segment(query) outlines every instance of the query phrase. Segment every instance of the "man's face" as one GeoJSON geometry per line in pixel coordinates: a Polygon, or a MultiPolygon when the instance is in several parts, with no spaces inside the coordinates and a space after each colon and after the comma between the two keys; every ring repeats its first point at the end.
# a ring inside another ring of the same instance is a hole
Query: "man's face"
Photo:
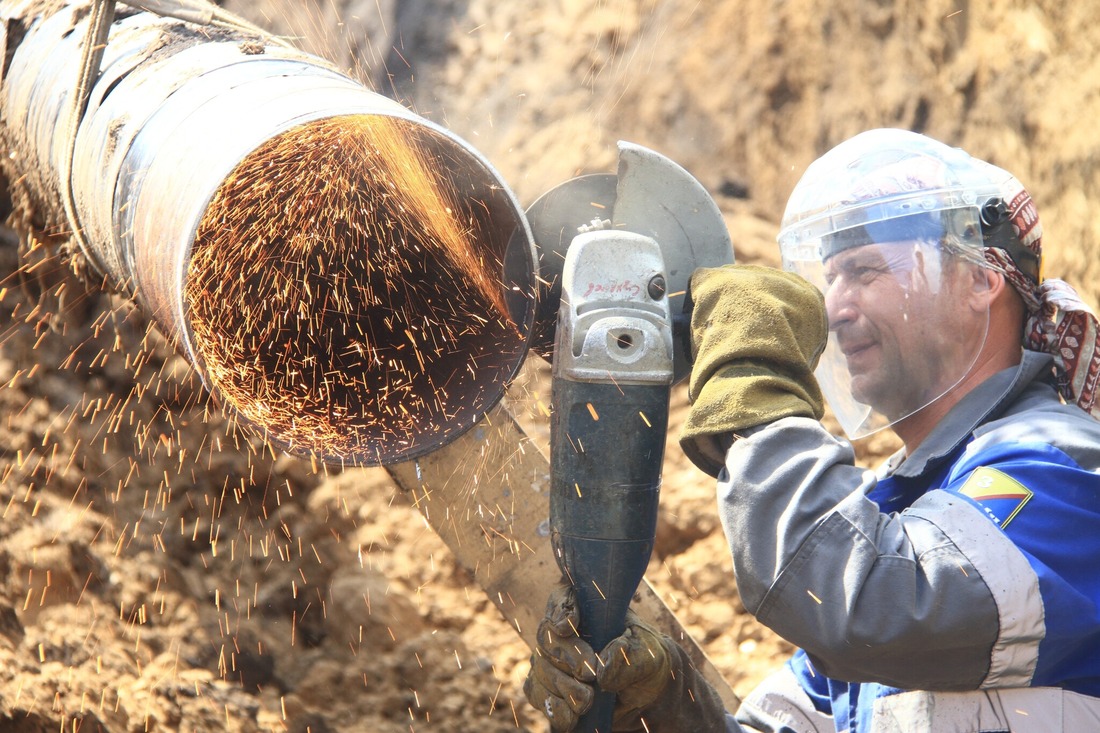
{"type": "Polygon", "coordinates": [[[936,245],[911,241],[854,247],[835,254],[825,264],[827,313],[836,344],[844,356],[852,379],[851,396],[893,420],[903,418],[941,396],[967,373],[983,341],[989,315],[968,309],[968,293],[974,287],[973,266],[943,255],[936,245]]]}

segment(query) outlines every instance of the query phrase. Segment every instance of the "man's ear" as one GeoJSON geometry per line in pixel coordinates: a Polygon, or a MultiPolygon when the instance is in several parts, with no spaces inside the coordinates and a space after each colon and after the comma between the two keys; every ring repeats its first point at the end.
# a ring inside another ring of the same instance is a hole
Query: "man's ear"
{"type": "Polygon", "coordinates": [[[972,269],[971,290],[970,294],[972,306],[977,310],[987,311],[996,301],[1004,296],[1006,289],[1011,291],[1011,287],[1003,273],[986,267],[977,266],[972,269]]]}

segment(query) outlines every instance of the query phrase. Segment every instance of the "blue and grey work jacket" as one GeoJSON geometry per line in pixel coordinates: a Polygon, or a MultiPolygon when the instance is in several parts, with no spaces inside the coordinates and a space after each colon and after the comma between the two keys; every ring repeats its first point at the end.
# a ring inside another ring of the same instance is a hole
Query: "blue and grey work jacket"
{"type": "Polygon", "coordinates": [[[815,420],[786,417],[732,444],[719,483],[719,506],[743,603],[760,621],[800,648],[788,664],[750,695],[729,725],[731,731],[850,731],[854,733],[981,732],[1044,733],[1100,731],[1100,423],[1075,406],[1063,404],[1052,385],[1052,362],[1048,355],[1025,351],[1021,364],[997,374],[964,397],[910,456],[896,456],[878,473],[855,466],[852,446],[829,435],[815,420]]]}

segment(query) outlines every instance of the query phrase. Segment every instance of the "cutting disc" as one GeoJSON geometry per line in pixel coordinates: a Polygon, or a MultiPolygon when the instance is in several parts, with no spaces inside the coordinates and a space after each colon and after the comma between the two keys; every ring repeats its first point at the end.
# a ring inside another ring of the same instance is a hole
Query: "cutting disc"
{"type": "Polygon", "coordinates": [[[561,277],[568,246],[581,227],[590,225],[593,220],[610,220],[616,196],[617,176],[613,174],[593,174],[570,179],[543,194],[526,211],[537,251],[539,291],[531,348],[542,357],[550,360],[554,347],[554,335],[561,294],[561,277]]]}

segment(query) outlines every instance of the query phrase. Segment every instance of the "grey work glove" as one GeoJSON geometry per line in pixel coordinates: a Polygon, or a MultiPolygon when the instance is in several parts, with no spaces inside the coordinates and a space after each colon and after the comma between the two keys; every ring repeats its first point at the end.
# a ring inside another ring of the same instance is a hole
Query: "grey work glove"
{"type": "Polygon", "coordinates": [[[725,450],[740,431],[790,416],[823,417],[824,401],[813,373],[828,338],[828,323],[822,294],[806,280],[792,273],[766,267],[746,265],[729,265],[717,268],[700,268],[692,274],[690,292],[693,304],[691,323],[693,365],[689,383],[689,399],[693,403],[681,432],[680,443],[686,455],[703,471],[715,477],[724,465],[725,450]]]}
{"type": "Polygon", "coordinates": [[[561,587],[550,596],[546,615],[537,631],[537,645],[531,659],[531,670],[525,682],[524,691],[529,703],[546,715],[553,730],[562,733],[573,730],[579,719],[592,705],[595,685],[617,695],[612,731],[623,733],[672,733],[680,731],[725,731],[726,710],[718,694],[691,665],[685,652],[669,638],[643,622],[630,610],[627,616],[627,629],[598,655],[576,633],[579,620],[572,590],[561,587]]]}

